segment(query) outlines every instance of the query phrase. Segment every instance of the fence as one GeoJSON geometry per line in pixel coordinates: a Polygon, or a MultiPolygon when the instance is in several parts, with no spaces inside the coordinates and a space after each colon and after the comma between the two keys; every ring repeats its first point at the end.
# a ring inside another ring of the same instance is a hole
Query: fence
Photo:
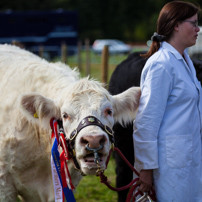
{"type": "MultiPolygon", "coordinates": [[[[109,57],[109,53],[108,46],[104,46],[101,57],[101,82],[103,83],[107,83],[108,79],[108,71],[109,57]]],[[[85,65],[85,71],[84,69],[86,76],[89,75],[90,75],[90,64],[91,66],[90,59],[90,43],[88,38],[87,40],[86,38],[84,47],[86,56],[85,65]]],[[[68,48],[66,44],[64,42],[61,46],[61,60],[62,62],[67,64],[68,62],[68,57],[67,52],[68,54],[68,48]]],[[[78,58],[78,67],[80,71],[82,68],[82,61],[81,56],[82,44],[80,40],[78,43],[78,54],[77,52],[78,58]]],[[[39,49],[39,56],[42,57],[44,56],[44,50],[43,46],[40,46],[39,49]]]]}
{"type": "MultiPolygon", "coordinates": [[[[91,51],[91,49],[89,39],[85,39],[84,42],[84,46],[80,40],[78,43],[77,49],[75,46],[75,53],[77,53],[72,56],[73,55],[68,55],[68,47],[64,42],[59,49],[58,54],[59,58],[61,54],[61,59],[60,57],[59,60],[73,67],[77,66],[79,70],[82,74],[83,76],[87,76],[89,75],[99,80],[103,83],[107,83],[109,80],[110,76],[114,70],[116,66],[126,59],[128,55],[120,54],[116,55],[112,54],[114,55],[109,54],[109,50],[108,46],[104,46],[102,53],[98,55],[91,51]],[[90,66],[95,65],[92,67],[90,66]]],[[[47,57],[49,52],[48,53],[47,47],[40,46],[40,47],[33,52],[41,57],[50,60],[54,59],[53,58],[47,57]]],[[[23,48],[21,43],[19,42],[13,41],[12,44],[19,46],[23,48]]],[[[133,50],[137,51],[141,48],[137,47],[133,50]]]]}

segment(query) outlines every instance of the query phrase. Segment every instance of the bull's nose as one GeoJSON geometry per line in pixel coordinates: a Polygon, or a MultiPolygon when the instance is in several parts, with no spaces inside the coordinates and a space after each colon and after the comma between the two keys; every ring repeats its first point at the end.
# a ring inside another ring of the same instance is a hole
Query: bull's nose
{"type": "Polygon", "coordinates": [[[101,147],[99,146],[104,145],[107,139],[106,139],[105,135],[86,135],[82,137],[81,137],[80,141],[82,145],[86,145],[89,144],[89,148],[95,149],[96,148],[101,147]]]}

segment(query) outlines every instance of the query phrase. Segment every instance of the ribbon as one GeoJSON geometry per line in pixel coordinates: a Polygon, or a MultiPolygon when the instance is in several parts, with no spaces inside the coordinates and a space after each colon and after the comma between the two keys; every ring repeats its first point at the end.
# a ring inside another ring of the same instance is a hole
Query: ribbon
{"type": "Polygon", "coordinates": [[[52,156],[51,155],[51,160],[52,174],[54,189],[55,197],[55,201],[58,202],[63,202],[64,200],[62,188],[59,177],[58,176],[54,161],[52,156]]]}
{"type": "Polygon", "coordinates": [[[51,158],[52,174],[54,187],[55,197],[55,202],[63,202],[64,200],[62,188],[62,183],[60,172],[61,172],[60,163],[59,153],[57,147],[58,149],[58,146],[57,139],[55,138],[51,152],[51,158]]]}
{"type": "MultiPolygon", "coordinates": [[[[59,202],[61,201],[57,199],[61,197],[61,194],[60,189],[62,192],[63,193],[62,195],[65,196],[67,202],[76,202],[73,194],[72,190],[75,189],[71,181],[71,177],[68,169],[67,162],[70,158],[67,146],[66,145],[64,140],[65,140],[64,136],[61,132],[60,137],[60,139],[62,143],[62,146],[61,146],[63,150],[61,154],[59,154],[58,147],[60,146],[58,143],[59,138],[58,131],[58,126],[57,121],[56,121],[52,119],[50,124],[52,129],[52,136],[54,139],[54,141],[53,146],[51,151],[52,157],[51,159],[53,160],[54,164],[52,163],[51,162],[52,167],[53,181],[55,184],[54,183],[55,197],[55,202],[59,202]],[[59,179],[61,187],[61,189],[59,187],[58,179],[59,179]],[[57,180],[56,174],[57,173],[58,178],[57,180]],[[55,171],[56,169],[56,173],[55,171]]],[[[62,200],[63,202],[64,200],[64,196],[62,200]]]]}
{"type": "Polygon", "coordinates": [[[63,149],[63,151],[60,156],[61,166],[61,173],[63,185],[65,187],[69,186],[67,187],[72,190],[76,188],[72,185],[71,178],[67,164],[68,160],[71,158],[67,147],[65,139],[63,133],[61,133],[60,136],[60,140],[61,146],[63,149]]]}

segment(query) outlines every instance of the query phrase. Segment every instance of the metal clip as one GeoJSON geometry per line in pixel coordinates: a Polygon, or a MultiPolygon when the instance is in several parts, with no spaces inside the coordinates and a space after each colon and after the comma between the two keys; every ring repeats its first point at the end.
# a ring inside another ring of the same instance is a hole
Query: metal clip
{"type": "Polygon", "coordinates": [[[154,202],[150,197],[148,194],[149,193],[144,192],[144,195],[140,197],[140,198],[135,201],[137,202],[154,202]]]}
{"type": "Polygon", "coordinates": [[[97,163],[97,167],[96,176],[99,176],[100,173],[103,172],[103,171],[100,166],[98,160],[97,163]]]}
{"type": "Polygon", "coordinates": [[[104,147],[103,146],[102,144],[99,148],[93,149],[92,150],[89,146],[89,142],[86,146],[86,149],[90,151],[93,151],[94,155],[94,162],[96,163],[100,163],[100,160],[98,152],[100,150],[104,147]]]}

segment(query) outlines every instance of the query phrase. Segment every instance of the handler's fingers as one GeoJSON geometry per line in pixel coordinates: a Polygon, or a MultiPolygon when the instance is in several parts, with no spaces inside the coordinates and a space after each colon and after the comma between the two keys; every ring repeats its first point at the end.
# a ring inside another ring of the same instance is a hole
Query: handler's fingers
{"type": "Polygon", "coordinates": [[[141,193],[148,192],[149,192],[151,187],[147,185],[142,183],[143,184],[140,184],[138,191],[143,192],[141,193]]]}
{"type": "Polygon", "coordinates": [[[139,185],[139,189],[137,189],[143,193],[145,192],[149,192],[149,191],[152,185],[152,175],[153,171],[151,170],[141,170],[140,173],[139,179],[137,183],[139,185]]]}

